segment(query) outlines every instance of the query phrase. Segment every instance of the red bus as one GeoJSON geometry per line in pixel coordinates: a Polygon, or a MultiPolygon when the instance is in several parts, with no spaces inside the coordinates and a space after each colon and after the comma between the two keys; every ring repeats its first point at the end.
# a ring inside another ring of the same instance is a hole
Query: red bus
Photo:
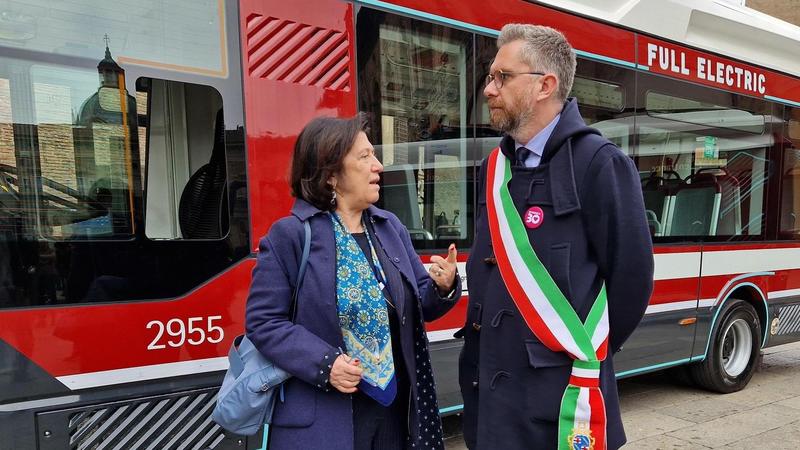
{"type": "MultiPolygon", "coordinates": [[[[611,2],[601,11],[591,2],[365,0],[105,2],[89,0],[59,4],[30,0],[0,7],[0,449],[126,448],[260,448],[262,439],[227,435],[209,419],[232,339],[243,331],[245,303],[258,240],[292,205],[286,181],[293,141],[304,124],[317,115],[350,116],[364,110],[372,119],[371,137],[385,166],[381,206],[395,212],[408,227],[423,263],[455,241],[463,267],[472,240],[477,167],[500,138],[490,127],[482,88],[500,26],[511,21],[545,24],[563,30],[580,55],[573,91],[585,119],[630,155],[638,167],[655,249],[655,291],[641,326],[614,360],[620,377],[682,365],[700,385],[723,393],[743,388],[752,375],[760,349],[800,338],[800,222],[800,67],[787,49],[800,39],[798,29],[741,7],[671,1],[611,2]]],[[[462,342],[453,336],[463,326],[492,325],[462,299],[457,309],[429,327],[442,415],[460,411],[456,362],[462,342]]]]}

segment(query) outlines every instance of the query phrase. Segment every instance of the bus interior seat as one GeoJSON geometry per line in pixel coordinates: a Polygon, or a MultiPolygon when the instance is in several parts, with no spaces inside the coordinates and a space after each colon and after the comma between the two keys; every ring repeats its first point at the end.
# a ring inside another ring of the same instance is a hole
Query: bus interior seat
{"type": "Polygon", "coordinates": [[[434,238],[432,234],[427,230],[420,228],[408,228],[409,233],[412,240],[433,240],[434,238]]]}
{"type": "Polygon", "coordinates": [[[190,178],[182,192],[179,204],[179,224],[184,239],[220,239],[228,232],[228,200],[226,192],[227,177],[226,169],[223,112],[220,108],[216,115],[214,138],[210,161],[198,169],[190,178]]]}
{"type": "Polygon", "coordinates": [[[0,164],[0,308],[13,306],[16,302],[16,293],[20,275],[26,273],[20,254],[17,241],[21,231],[23,216],[21,212],[21,201],[15,187],[15,179],[9,174],[17,172],[13,167],[0,164]]]}
{"type": "Polygon", "coordinates": [[[789,233],[794,236],[800,233],[800,225],[797,221],[797,213],[800,212],[800,194],[798,194],[798,187],[800,187],[800,169],[792,167],[785,171],[783,175],[780,212],[781,210],[780,225],[780,230],[784,233],[789,233]]]}
{"type": "Polygon", "coordinates": [[[673,205],[671,207],[671,212],[665,235],[672,236],[708,236],[716,234],[721,200],[722,188],[712,173],[702,172],[693,175],[687,178],[687,182],[675,188],[673,205]]]}
{"type": "Polygon", "coordinates": [[[652,236],[660,236],[663,231],[661,219],[665,215],[666,199],[666,193],[659,181],[661,178],[653,174],[648,178],[643,180],[642,191],[649,228],[652,236]]]}
{"type": "Polygon", "coordinates": [[[718,223],[715,235],[733,236],[742,234],[742,205],[740,183],[736,177],[724,171],[716,177],[716,181],[721,187],[720,207],[718,223]]]}
{"type": "Polygon", "coordinates": [[[679,186],[685,182],[674,172],[670,171],[665,171],[663,176],[659,176],[652,172],[649,177],[642,179],[642,188],[643,196],[648,222],[652,236],[660,236],[664,235],[666,225],[670,217],[671,208],[674,201],[674,191],[676,186],[679,186]]]}
{"type": "Polygon", "coordinates": [[[645,211],[651,236],[663,236],[663,226],[657,217],[655,212],[647,208],[645,211]]]}

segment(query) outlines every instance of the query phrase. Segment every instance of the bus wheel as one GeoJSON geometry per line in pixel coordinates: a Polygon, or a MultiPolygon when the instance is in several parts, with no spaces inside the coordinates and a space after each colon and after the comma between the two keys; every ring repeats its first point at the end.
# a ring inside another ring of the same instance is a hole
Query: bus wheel
{"type": "Polygon", "coordinates": [[[761,337],[761,327],[757,314],[752,305],[742,300],[736,299],[731,299],[720,314],[720,319],[715,329],[705,360],[690,367],[690,373],[694,381],[704,388],[722,393],[728,393],[738,391],[744,388],[750,380],[755,371],[760,351],[761,337]]]}

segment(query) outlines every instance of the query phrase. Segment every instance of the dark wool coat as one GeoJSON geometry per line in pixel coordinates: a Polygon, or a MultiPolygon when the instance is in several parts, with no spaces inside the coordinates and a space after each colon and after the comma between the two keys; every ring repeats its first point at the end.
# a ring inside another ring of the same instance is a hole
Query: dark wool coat
{"type": "MultiPolygon", "coordinates": [[[[527,230],[529,239],[536,253],[583,321],[586,317],[602,283],[606,282],[610,325],[609,350],[617,352],[642,318],[652,290],[654,262],[638,173],[631,159],[582,120],[575,99],[570,99],[565,105],[558,123],[545,147],[540,165],[535,168],[513,167],[509,189],[519,215],[535,205],[544,211],[544,220],[538,228],[527,230]]],[[[564,353],[552,352],[539,341],[526,325],[506,289],[495,261],[488,227],[485,191],[486,165],[484,161],[480,177],[475,241],[466,266],[470,288],[466,324],[462,331],[465,341],[459,361],[460,369],[459,381],[464,401],[464,437],[470,449],[554,449],[557,445],[557,420],[561,399],[571,371],[571,359],[564,353]]],[[[611,355],[601,364],[600,385],[606,402],[608,449],[616,449],[625,442],[611,355]]],[[[501,149],[513,162],[515,147],[514,140],[506,136],[501,142],[501,149]]]]}
{"type": "MultiPolygon", "coordinates": [[[[276,405],[270,435],[270,450],[299,449],[353,449],[353,428],[351,396],[339,392],[327,384],[326,377],[340,347],[344,347],[337,311],[335,269],[336,261],[334,231],[329,216],[303,200],[296,200],[291,215],[276,222],[260,242],[258,258],[247,303],[246,330],[248,336],[261,353],[294,376],[284,385],[285,401],[276,405]],[[298,296],[296,322],[292,323],[289,317],[292,290],[296,282],[304,239],[303,220],[310,220],[312,239],[306,271],[298,296]]],[[[452,300],[441,298],[413,247],[407,230],[394,214],[371,206],[367,212],[382,264],[393,264],[416,301],[411,305],[396,301],[402,353],[408,372],[411,388],[410,398],[394,400],[408,402],[410,442],[417,442],[416,448],[435,448],[418,439],[436,429],[440,434],[441,426],[436,405],[430,362],[422,320],[430,321],[442,316],[455,304],[461,293],[460,277],[452,300]]],[[[404,298],[402,284],[388,280],[393,300],[404,298]]]]}

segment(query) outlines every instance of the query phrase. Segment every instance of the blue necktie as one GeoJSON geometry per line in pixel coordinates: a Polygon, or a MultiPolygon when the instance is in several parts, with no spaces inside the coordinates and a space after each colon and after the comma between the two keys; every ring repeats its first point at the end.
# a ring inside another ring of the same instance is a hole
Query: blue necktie
{"type": "Polygon", "coordinates": [[[532,152],[532,151],[528,149],[525,147],[520,147],[516,150],[516,154],[517,164],[520,166],[525,167],[525,162],[528,158],[532,152]]]}

